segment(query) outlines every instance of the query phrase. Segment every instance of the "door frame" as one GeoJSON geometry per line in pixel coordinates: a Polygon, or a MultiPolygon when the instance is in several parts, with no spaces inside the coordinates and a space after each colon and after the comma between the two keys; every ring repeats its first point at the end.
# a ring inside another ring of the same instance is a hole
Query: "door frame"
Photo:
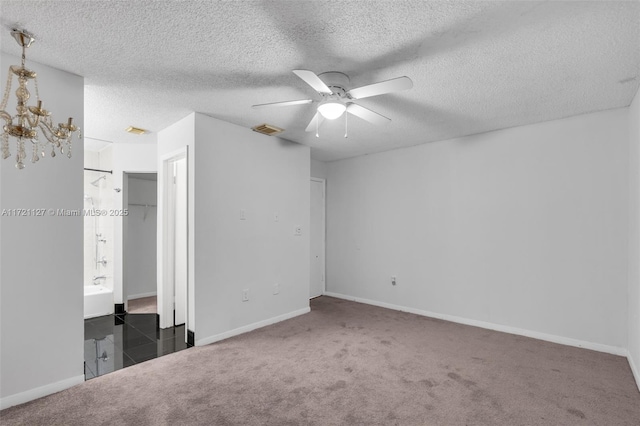
{"type": "Polygon", "coordinates": [[[174,247],[173,252],[174,259],[173,278],[173,298],[174,302],[173,313],[173,326],[186,325],[187,320],[188,286],[188,228],[187,224],[188,220],[188,180],[187,159],[186,156],[176,160],[172,160],[169,164],[173,165],[176,173],[175,176],[179,183],[183,178],[185,182],[181,185],[173,184],[172,204],[177,207],[184,203],[184,211],[181,212],[178,208],[171,209],[173,214],[172,237],[174,247]],[[179,231],[185,234],[178,238],[178,233],[179,227],[178,218],[184,214],[184,228],[179,231]],[[183,272],[176,267],[179,264],[177,255],[183,256],[184,263],[182,266],[183,272]],[[186,279],[179,287],[177,279],[182,276],[186,279]],[[182,311],[184,308],[183,317],[181,315],[181,321],[177,321],[178,316],[177,313],[182,311]],[[178,248],[184,249],[183,253],[179,253],[178,248]],[[184,292],[180,289],[184,285],[184,292]],[[177,243],[181,241],[182,247],[177,243]],[[183,167],[180,163],[184,163],[183,167]]]}
{"type": "MultiPolygon", "coordinates": [[[[311,177],[309,182],[317,182],[322,184],[322,229],[321,233],[322,237],[322,251],[323,255],[322,262],[322,274],[323,278],[322,283],[322,295],[326,294],[326,285],[327,281],[326,270],[326,208],[326,179],[322,178],[311,177]]],[[[310,283],[311,286],[311,280],[310,283]]]]}
{"type": "Polygon", "coordinates": [[[168,261],[171,257],[169,244],[172,240],[169,235],[169,205],[171,186],[168,181],[173,175],[170,170],[176,160],[186,159],[186,166],[187,186],[186,191],[187,201],[186,205],[187,209],[187,267],[186,272],[187,276],[186,295],[186,320],[185,329],[193,330],[189,320],[189,313],[193,307],[189,301],[191,275],[189,265],[191,260],[190,241],[191,215],[189,208],[190,203],[189,198],[189,158],[188,147],[185,146],[177,150],[161,156],[162,179],[158,181],[158,211],[162,212],[161,222],[158,223],[158,304],[159,324],[160,328],[171,328],[174,324],[174,283],[172,279],[167,279],[173,272],[173,265],[168,261]]]}

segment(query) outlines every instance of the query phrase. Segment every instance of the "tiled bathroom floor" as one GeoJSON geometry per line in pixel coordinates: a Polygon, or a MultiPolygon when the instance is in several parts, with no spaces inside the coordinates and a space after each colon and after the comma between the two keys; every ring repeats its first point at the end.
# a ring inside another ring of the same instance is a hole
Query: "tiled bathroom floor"
{"type": "Polygon", "coordinates": [[[157,314],[127,314],[125,315],[109,315],[85,320],[85,338],[84,351],[86,380],[142,362],[188,348],[186,341],[186,331],[184,325],[167,329],[159,329],[156,322],[157,314]]]}

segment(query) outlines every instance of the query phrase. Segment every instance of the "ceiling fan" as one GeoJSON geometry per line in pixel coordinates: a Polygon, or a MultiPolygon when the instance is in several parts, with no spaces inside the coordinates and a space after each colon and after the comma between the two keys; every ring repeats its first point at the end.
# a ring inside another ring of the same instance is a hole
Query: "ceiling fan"
{"type": "MultiPolygon", "coordinates": [[[[322,98],[318,105],[316,113],[305,130],[310,133],[315,130],[318,137],[318,127],[325,119],[332,120],[338,118],[347,112],[374,124],[382,124],[392,120],[369,109],[356,104],[355,100],[413,88],[413,83],[411,79],[405,76],[347,90],[350,80],[346,74],[339,72],[327,72],[317,75],[313,72],[308,70],[292,70],[295,74],[315,90],[322,98]]],[[[288,101],[253,105],[252,108],[275,107],[309,104],[314,103],[312,99],[288,101]]]]}

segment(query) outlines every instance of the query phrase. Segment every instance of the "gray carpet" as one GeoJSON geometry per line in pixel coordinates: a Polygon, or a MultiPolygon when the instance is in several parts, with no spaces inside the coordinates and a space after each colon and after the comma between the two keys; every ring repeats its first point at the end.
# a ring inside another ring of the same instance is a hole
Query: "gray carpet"
{"type": "Polygon", "coordinates": [[[312,313],[209,346],[193,348],[124,369],[50,396],[0,412],[2,425],[398,425],[640,425],[640,396],[625,358],[442,321],[322,296],[312,301],[312,313]]]}
{"type": "Polygon", "coordinates": [[[157,313],[157,296],[151,296],[149,297],[140,298],[136,299],[132,299],[128,301],[128,305],[127,312],[131,314],[140,314],[157,313]]]}

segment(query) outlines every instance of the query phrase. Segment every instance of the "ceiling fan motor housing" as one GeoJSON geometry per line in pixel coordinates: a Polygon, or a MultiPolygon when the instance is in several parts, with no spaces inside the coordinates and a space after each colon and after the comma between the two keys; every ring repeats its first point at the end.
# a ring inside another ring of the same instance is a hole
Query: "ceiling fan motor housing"
{"type": "Polygon", "coordinates": [[[349,85],[350,81],[349,77],[345,74],[340,72],[325,72],[318,75],[318,76],[332,91],[336,96],[337,94],[339,98],[343,98],[347,97],[347,88],[349,85]]]}

